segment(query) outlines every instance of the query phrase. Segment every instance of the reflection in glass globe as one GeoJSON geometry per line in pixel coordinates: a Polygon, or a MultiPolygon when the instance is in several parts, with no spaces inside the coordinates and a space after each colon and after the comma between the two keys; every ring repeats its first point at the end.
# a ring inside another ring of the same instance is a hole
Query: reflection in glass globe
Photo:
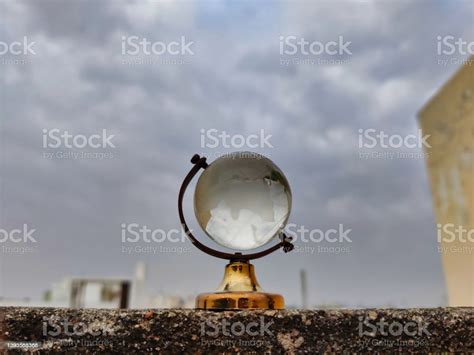
{"type": "Polygon", "coordinates": [[[238,152],[231,155],[219,158],[209,165],[199,178],[195,192],[194,201],[195,214],[201,227],[214,241],[221,245],[232,249],[247,250],[259,247],[269,242],[283,227],[289,216],[291,208],[291,191],[287,180],[282,172],[273,162],[259,154],[248,152],[238,152]]]}

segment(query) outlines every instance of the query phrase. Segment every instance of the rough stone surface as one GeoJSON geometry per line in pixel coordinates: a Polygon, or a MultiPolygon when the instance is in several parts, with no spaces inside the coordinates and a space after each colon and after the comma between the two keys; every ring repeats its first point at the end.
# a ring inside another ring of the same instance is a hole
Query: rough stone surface
{"type": "Polygon", "coordinates": [[[23,342],[33,347],[29,351],[44,353],[66,352],[111,353],[191,353],[198,354],[221,353],[305,353],[312,354],[324,352],[372,353],[377,352],[455,352],[474,353],[474,308],[397,309],[325,310],[246,311],[213,312],[181,309],[155,310],[107,310],[87,309],[83,310],[52,308],[8,308],[0,308],[0,329],[1,345],[12,353],[21,350],[12,350],[12,346],[23,342]]]}

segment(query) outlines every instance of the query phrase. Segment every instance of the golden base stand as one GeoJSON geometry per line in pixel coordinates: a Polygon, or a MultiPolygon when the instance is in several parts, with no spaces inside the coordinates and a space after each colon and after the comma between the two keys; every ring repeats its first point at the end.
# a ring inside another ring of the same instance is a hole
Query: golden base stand
{"type": "Polygon", "coordinates": [[[284,299],[281,295],[262,292],[262,290],[256,279],[253,265],[248,262],[232,261],[225,268],[224,278],[216,292],[212,293],[206,293],[198,295],[196,299],[196,308],[210,310],[231,310],[254,309],[284,309],[284,299]]]}

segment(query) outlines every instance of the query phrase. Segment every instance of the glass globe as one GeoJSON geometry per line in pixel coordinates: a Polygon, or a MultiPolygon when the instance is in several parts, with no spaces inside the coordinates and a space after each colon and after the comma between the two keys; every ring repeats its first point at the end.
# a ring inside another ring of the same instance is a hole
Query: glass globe
{"type": "Polygon", "coordinates": [[[279,168],[270,160],[259,154],[248,152],[238,152],[218,159],[208,166],[201,175],[197,184],[194,197],[194,208],[196,217],[200,226],[212,240],[225,247],[238,250],[248,250],[260,247],[272,240],[284,226],[288,219],[291,208],[291,191],[287,179],[279,168]]]}

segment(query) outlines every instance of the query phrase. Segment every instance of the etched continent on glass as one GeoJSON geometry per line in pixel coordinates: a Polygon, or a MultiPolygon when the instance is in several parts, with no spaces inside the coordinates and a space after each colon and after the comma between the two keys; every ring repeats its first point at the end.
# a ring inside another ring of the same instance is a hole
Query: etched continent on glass
{"type": "Polygon", "coordinates": [[[228,156],[221,157],[208,166],[199,178],[195,192],[194,201],[195,213],[199,224],[210,238],[219,244],[230,249],[243,250],[248,250],[260,247],[269,242],[284,226],[288,219],[291,208],[291,192],[287,179],[279,168],[270,160],[256,153],[244,152],[238,152],[228,156]]]}

